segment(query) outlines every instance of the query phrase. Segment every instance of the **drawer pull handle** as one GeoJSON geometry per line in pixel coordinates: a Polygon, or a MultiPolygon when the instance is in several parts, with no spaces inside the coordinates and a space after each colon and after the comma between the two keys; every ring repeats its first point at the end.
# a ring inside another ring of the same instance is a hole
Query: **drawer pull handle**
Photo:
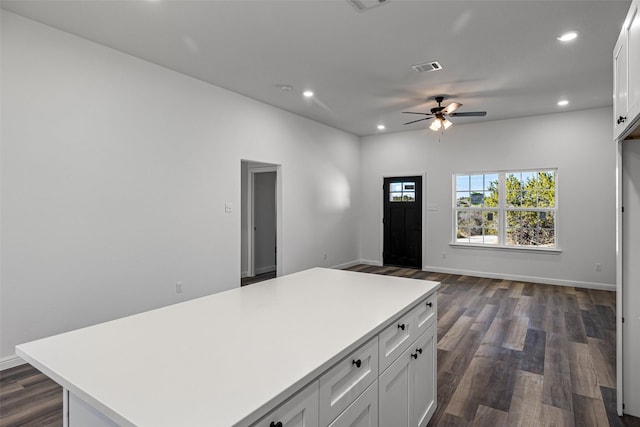
{"type": "Polygon", "coordinates": [[[398,324],[398,328],[404,331],[405,329],[405,324],[398,324]]]}
{"type": "Polygon", "coordinates": [[[282,422],[278,421],[280,422],[275,423],[277,422],[272,422],[270,423],[270,427],[283,427],[283,426],[282,422]]]}
{"type": "Polygon", "coordinates": [[[432,302],[428,302],[425,304],[429,307],[432,307],[433,305],[433,303],[432,302]]]}
{"type": "Polygon", "coordinates": [[[357,359],[359,360],[353,360],[352,363],[354,366],[355,364],[357,368],[360,368],[362,361],[361,363],[361,359],[357,359]]]}
{"type": "Polygon", "coordinates": [[[412,358],[417,359],[418,355],[416,353],[412,353],[411,356],[412,358]]]}
{"type": "Polygon", "coordinates": [[[417,353],[422,354],[423,351],[422,348],[417,348],[416,351],[417,353]]]}

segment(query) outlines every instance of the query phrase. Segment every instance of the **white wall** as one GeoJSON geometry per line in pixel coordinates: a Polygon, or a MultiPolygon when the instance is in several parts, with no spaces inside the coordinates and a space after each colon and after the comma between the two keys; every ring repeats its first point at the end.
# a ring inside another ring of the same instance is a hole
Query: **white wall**
{"type": "Polygon", "coordinates": [[[240,233],[241,158],[282,165],[283,234],[283,273],[289,273],[313,266],[345,264],[358,258],[357,213],[359,138],[283,111],[74,36],[2,11],[1,242],[2,246],[0,358],[12,355],[18,343],[239,286],[241,266],[240,233]],[[175,281],[183,281],[183,293],[175,294],[175,281]],[[234,213],[225,214],[225,201],[234,204],[234,213]]]}
{"type": "Polygon", "coordinates": [[[438,209],[426,211],[426,246],[424,250],[424,268],[430,270],[484,275],[490,277],[509,277],[538,281],[614,288],[615,279],[615,166],[610,108],[598,109],[465,125],[462,118],[438,140],[438,133],[426,130],[371,136],[362,139],[361,158],[362,215],[360,248],[362,260],[381,263],[381,234],[382,175],[426,173],[426,204],[438,209]],[[450,246],[452,231],[452,173],[457,172],[523,169],[558,168],[558,243],[563,252],[559,254],[501,250],[456,248],[450,246]],[[602,272],[595,271],[595,262],[602,263],[602,272]]]}

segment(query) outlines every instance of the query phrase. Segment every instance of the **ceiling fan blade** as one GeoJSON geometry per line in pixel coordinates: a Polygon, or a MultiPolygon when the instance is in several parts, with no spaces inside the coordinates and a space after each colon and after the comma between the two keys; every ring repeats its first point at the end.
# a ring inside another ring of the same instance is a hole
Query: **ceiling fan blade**
{"type": "Polygon", "coordinates": [[[409,122],[403,124],[406,125],[422,121],[431,119],[433,117],[427,117],[425,118],[420,119],[413,121],[411,121],[409,122]]]}
{"type": "Polygon", "coordinates": [[[402,113],[412,114],[425,115],[432,115],[429,113],[413,112],[403,111],[402,113]]]}
{"type": "Polygon", "coordinates": [[[463,117],[482,116],[486,116],[486,111],[481,111],[483,112],[465,112],[453,113],[449,114],[449,116],[454,117],[463,117]]]}
{"type": "Polygon", "coordinates": [[[449,114],[456,110],[462,106],[462,104],[454,102],[453,102],[443,109],[442,112],[444,114],[449,114]]]}

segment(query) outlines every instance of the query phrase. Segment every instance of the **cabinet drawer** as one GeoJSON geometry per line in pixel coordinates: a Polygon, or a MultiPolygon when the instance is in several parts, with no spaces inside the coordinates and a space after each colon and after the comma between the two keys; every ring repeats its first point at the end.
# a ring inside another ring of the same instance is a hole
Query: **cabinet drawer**
{"type": "Polygon", "coordinates": [[[341,414],[340,414],[336,420],[331,423],[329,427],[378,427],[378,381],[376,380],[362,395],[341,414]]]}
{"type": "Polygon", "coordinates": [[[318,427],[318,381],[315,381],[297,394],[253,425],[253,427],[270,427],[279,426],[296,427],[318,427]]]}
{"type": "Polygon", "coordinates": [[[320,425],[326,426],[351,404],[378,376],[378,338],[374,338],[335,365],[326,373],[320,377],[320,394],[319,398],[320,406],[320,425]]]}
{"type": "Polygon", "coordinates": [[[437,293],[434,293],[415,307],[412,311],[414,318],[415,331],[414,338],[419,336],[435,322],[437,315],[437,293]]]}
{"type": "Polygon", "coordinates": [[[385,329],[379,335],[379,350],[380,372],[383,372],[414,340],[412,336],[414,326],[415,318],[413,311],[409,311],[385,329]]]}

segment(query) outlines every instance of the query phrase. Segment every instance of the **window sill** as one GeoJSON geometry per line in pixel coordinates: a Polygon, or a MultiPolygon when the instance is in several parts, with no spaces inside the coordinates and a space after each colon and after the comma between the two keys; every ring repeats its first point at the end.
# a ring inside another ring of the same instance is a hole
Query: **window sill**
{"type": "Polygon", "coordinates": [[[451,242],[449,245],[452,247],[468,249],[497,250],[513,251],[532,252],[539,252],[559,254],[563,251],[559,248],[531,247],[513,246],[495,245],[491,245],[456,243],[451,242]]]}

